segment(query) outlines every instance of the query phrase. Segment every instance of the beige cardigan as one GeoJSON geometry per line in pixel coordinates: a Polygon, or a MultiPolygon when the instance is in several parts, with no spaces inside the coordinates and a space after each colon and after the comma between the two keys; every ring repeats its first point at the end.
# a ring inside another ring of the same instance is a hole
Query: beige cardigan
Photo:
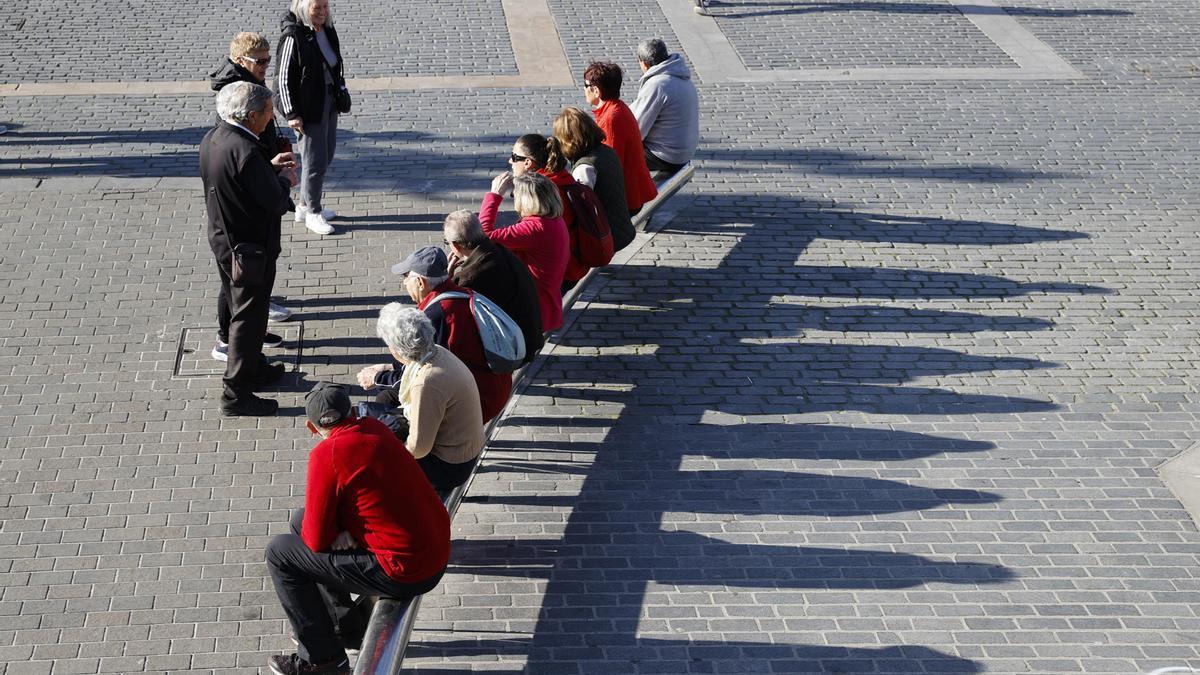
{"type": "Polygon", "coordinates": [[[438,458],[448,463],[457,464],[474,460],[480,453],[484,444],[481,406],[476,382],[467,366],[445,348],[435,345],[436,354],[417,368],[410,390],[409,433],[406,445],[414,457],[419,459],[432,452],[438,458]]]}

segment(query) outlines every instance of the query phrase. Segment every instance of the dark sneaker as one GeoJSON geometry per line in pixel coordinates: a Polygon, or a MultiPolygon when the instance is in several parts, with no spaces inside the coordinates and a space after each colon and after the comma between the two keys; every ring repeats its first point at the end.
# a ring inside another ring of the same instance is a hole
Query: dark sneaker
{"type": "Polygon", "coordinates": [[[269,332],[264,336],[263,347],[271,348],[280,346],[283,342],[283,338],[279,335],[269,332]]]}
{"type": "Polygon", "coordinates": [[[259,397],[247,392],[236,398],[230,398],[222,395],[220,405],[222,416],[244,416],[263,417],[276,415],[279,407],[278,401],[259,397]]]}
{"type": "Polygon", "coordinates": [[[268,364],[264,362],[260,367],[253,381],[255,388],[267,386],[275,383],[282,379],[286,373],[286,365],[282,363],[274,363],[268,364]]]}
{"type": "Polygon", "coordinates": [[[287,656],[278,655],[270,658],[269,665],[270,670],[277,675],[347,675],[352,672],[347,658],[343,658],[320,663],[311,663],[300,658],[297,653],[287,656]]]}
{"type": "MultiPolygon", "coordinates": [[[[348,656],[356,656],[360,653],[361,643],[364,638],[360,636],[352,645],[347,644],[347,639],[339,634],[339,640],[343,648],[346,652],[348,656]]],[[[294,645],[298,647],[299,643],[294,635],[290,635],[289,638],[294,645]]]]}

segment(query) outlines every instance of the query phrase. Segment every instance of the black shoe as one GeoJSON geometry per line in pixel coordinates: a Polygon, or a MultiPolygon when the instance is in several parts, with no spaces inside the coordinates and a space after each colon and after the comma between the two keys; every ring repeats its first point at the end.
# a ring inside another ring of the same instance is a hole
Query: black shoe
{"type": "Polygon", "coordinates": [[[280,346],[284,341],[281,336],[270,332],[267,332],[264,337],[263,343],[263,347],[271,348],[280,346]]]}
{"type": "MultiPolygon", "coordinates": [[[[351,640],[352,644],[347,644],[347,639],[339,633],[338,637],[341,644],[348,656],[357,656],[360,652],[361,648],[361,644],[365,636],[361,636],[355,640],[351,640]]],[[[289,635],[289,639],[295,646],[299,647],[299,643],[294,635],[289,635]]]]}
{"type": "Polygon", "coordinates": [[[243,416],[264,417],[276,415],[279,407],[278,401],[259,397],[247,392],[233,399],[222,394],[220,406],[222,415],[227,416],[243,416]]]}
{"type": "Polygon", "coordinates": [[[277,675],[347,675],[351,673],[348,659],[342,658],[320,663],[311,663],[300,658],[297,653],[286,656],[278,655],[271,657],[269,664],[270,670],[277,675]]]}
{"type": "Polygon", "coordinates": [[[282,363],[269,363],[264,362],[260,367],[256,375],[253,380],[253,386],[256,388],[264,387],[275,383],[282,379],[286,373],[286,365],[282,363]]]}

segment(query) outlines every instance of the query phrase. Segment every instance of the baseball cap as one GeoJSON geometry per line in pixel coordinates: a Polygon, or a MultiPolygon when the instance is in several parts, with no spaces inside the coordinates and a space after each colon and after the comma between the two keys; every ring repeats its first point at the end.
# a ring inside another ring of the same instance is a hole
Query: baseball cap
{"type": "Polygon", "coordinates": [[[306,413],[308,418],[313,424],[321,427],[328,428],[348,418],[351,408],[351,402],[345,386],[334,383],[322,381],[317,383],[311,391],[306,394],[306,413]]]}
{"type": "Polygon", "coordinates": [[[417,250],[404,260],[394,265],[390,270],[395,274],[405,274],[412,272],[424,277],[431,278],[446,276],[448,272],[448,260],[444,251],[438,247],[428,246],[417,250]]]}

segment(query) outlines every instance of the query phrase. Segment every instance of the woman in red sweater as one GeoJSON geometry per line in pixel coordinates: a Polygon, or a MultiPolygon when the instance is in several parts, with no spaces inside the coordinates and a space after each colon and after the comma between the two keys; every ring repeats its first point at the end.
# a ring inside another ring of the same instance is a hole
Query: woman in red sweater
{"type": "MultiPolygon", "coordinates": [[[[530,133],[523,135],[515,142],[510,160],[514,177],[529,172],[535,172],[548,178],[559,190],[559,195],[564,207],[563,218],[569,234],[569,250],[574,251],[576,247],[577,232],[574,228],[574,213],[569,204],[563,187],[577,182],[570,172],[566,170],[567,160],[563,154],[558,139],[530,133]]],[[[574,256],[569,256],[561,292],[564,294],[586,275],[591,268],[575,260],[574,256]]]]}
{"type": "Polygon", "coordinates": [[[613,149],[618,156],[623,169],[627,204],[631,215],[636,213],[644,204],[657,196],[657,188],[647,168],[639,125],[631,110],[619,97],[623,76],[621,68],[613,62],[591,62],[584,71],[585,96],[592,109],[597,124],[605,133],[604,143],[613,149]]]}
{"type": "MultiPolygon", "coordinates": [[[[558,189],[550,180],[540,174],[527,172],[514,177],[513,172],[504,172],[494,178],[490,192],[483,199],[479,216],[484,233],[493,241],[506,247],[527,265],[537,288],[544,331],[549,332],[562,326],[562,302],[560,290],[569,257],[569,235],[562,217],[563,205],[558,189]],[[499,205],[510,190],[513,194],[515,211],[522,218],[511,227],[496,228],[499,205]]],[[[518,161],[515,151],[512,162],[518,161]]]]}

